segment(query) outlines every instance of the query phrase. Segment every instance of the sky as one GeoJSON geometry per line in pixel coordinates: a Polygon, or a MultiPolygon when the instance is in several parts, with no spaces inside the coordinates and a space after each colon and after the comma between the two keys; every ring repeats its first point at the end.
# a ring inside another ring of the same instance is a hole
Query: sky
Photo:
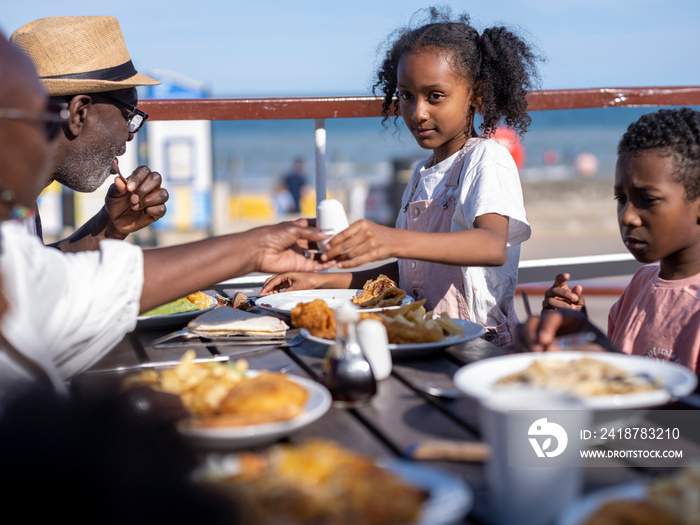
{"type": "MultiPolygon", "coordinates": [[[[164,69],[203,83],[212,97],[350,96],[370,94],[374,71],[379,61],[378,48],[392,31],[407,24],[417,10],[433,4],[412,0],[258,0],[254,1],[228,0],[125,0],[87,3],[83,0],[5,0],[0,15],[0,29],[7,36],[25,23],[46,16],[85,15],[113,15],[119,20],[133,63],[141,73],[164,69]]],[[[482,1],[465,0],[440,3],[452,7],[453,13],[468,12],[477,30],[500,25],[516,30],[547,59],[540,66],[541,89],[700,85],[698,54],[700,47],[700,3],[696,0],[502,0],[482,1]]]]}

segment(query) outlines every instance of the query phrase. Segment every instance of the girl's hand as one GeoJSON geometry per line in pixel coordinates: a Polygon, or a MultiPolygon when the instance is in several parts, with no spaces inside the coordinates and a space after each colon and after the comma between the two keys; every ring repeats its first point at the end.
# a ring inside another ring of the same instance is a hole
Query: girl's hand
{"type": "Polygon", "coordinates": [[[302,272],[288,272],[275,275],[266,280],[261,290],[260,295],[266,295],[275,294],[281,291],[290,291],[306,289],[312,289],[320,287],[321,281],[319,274],[302,272]]]}
{"type": "Polygon", "coordinates": [[[577,285],[572,288],[568,286],[567,282],[570,278],[570,274],[564,273],[556,276],[553,286],[548,289],[544,294],[543,309],[554,309],[559,308],[577,311],[581,311],[585,305],[585,300],[582,295],[583,289],[581,285],[577,285]]]}
{"type": "Polygon", "coordinates": [[[321,260],[325,261],[336,260],[339,268],[352,268],[368,263],[393,257],[393,232],[397,231],[393,228],[379,225],[363,219],[353,223],[346,229],[339,233],[327,243],[325,253],[321,256],[321,260]]]}

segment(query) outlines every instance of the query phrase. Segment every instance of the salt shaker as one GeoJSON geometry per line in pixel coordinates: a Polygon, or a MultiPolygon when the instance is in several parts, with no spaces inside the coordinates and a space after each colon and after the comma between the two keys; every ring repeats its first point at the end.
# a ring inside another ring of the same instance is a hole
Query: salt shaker
{"type": "Polygon", "coordinates": [[[324,384],[330,391],[336,406],[347,407],[358,406],[367,402],[376,394],[377,386],[373,370],[361,348],[357,338],[357,324],[359,320],[358,308],[350,303],[344,303],[335,313],[337,328],[336,340],[324,356],[322,379],[324,384]]]}
{"type": "MultiPolygon", "coordinates": [[[[348,227],[349,223],[342,203],[335,199],[326,199],[317,204],[316,223],[317,228],[321,229],[324,234],[333,236],[348,227]]],[[[319,242],[319,247],[324,250],[329,238],[319,242]]]]}
{"type": "Polygon", "coordinates": [[[388,344],[388,338],[385,326],[382,322],[374,319],[367,319],[360,322],[357,327],[357,334],[359,343],[362,350],[369,361],[377,381],[381,381],[389,376],[392,368],[392,360],[388,344]]]}

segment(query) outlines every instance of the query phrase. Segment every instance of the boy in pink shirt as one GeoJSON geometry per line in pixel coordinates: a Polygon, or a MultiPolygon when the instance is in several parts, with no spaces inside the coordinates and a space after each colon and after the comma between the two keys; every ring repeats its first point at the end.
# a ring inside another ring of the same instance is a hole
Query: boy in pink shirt
{"type": "MultiPolygon", "coordinates": [[[[608,335],[613,345],[626,353],[645,356],[680,363],[696,371],[700,354],[700,301],[698,295],[700,288],[700,112],[686,108],[661,110],[643,116],[629,127],[619,143],[614,189],[621,235],[626,247],[638,261],[649,264],[639,269],[609,313],[608,335]]],[[[567,284],[569,274],[559,274],[551,288],[545,294],[544,309],[582,310],[585,304],[580,284],[571,288],[567,284]]],[[[562,317],[555,316],[541,322],[534,320],[527,329],[539,349],[545,349],[552,341],[562,317]]]]}

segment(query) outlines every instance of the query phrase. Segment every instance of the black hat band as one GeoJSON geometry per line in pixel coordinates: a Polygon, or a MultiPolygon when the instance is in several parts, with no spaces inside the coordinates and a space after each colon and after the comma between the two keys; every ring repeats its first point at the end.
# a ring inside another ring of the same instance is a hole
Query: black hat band
{"type": "Polygon", "coordinates": [[[122,81],[135,76],[137,72],[131,60],[121,65],[103,69],[86,72],[40,77],[43,79],[65,79],[88,80],[122,81]]]}

